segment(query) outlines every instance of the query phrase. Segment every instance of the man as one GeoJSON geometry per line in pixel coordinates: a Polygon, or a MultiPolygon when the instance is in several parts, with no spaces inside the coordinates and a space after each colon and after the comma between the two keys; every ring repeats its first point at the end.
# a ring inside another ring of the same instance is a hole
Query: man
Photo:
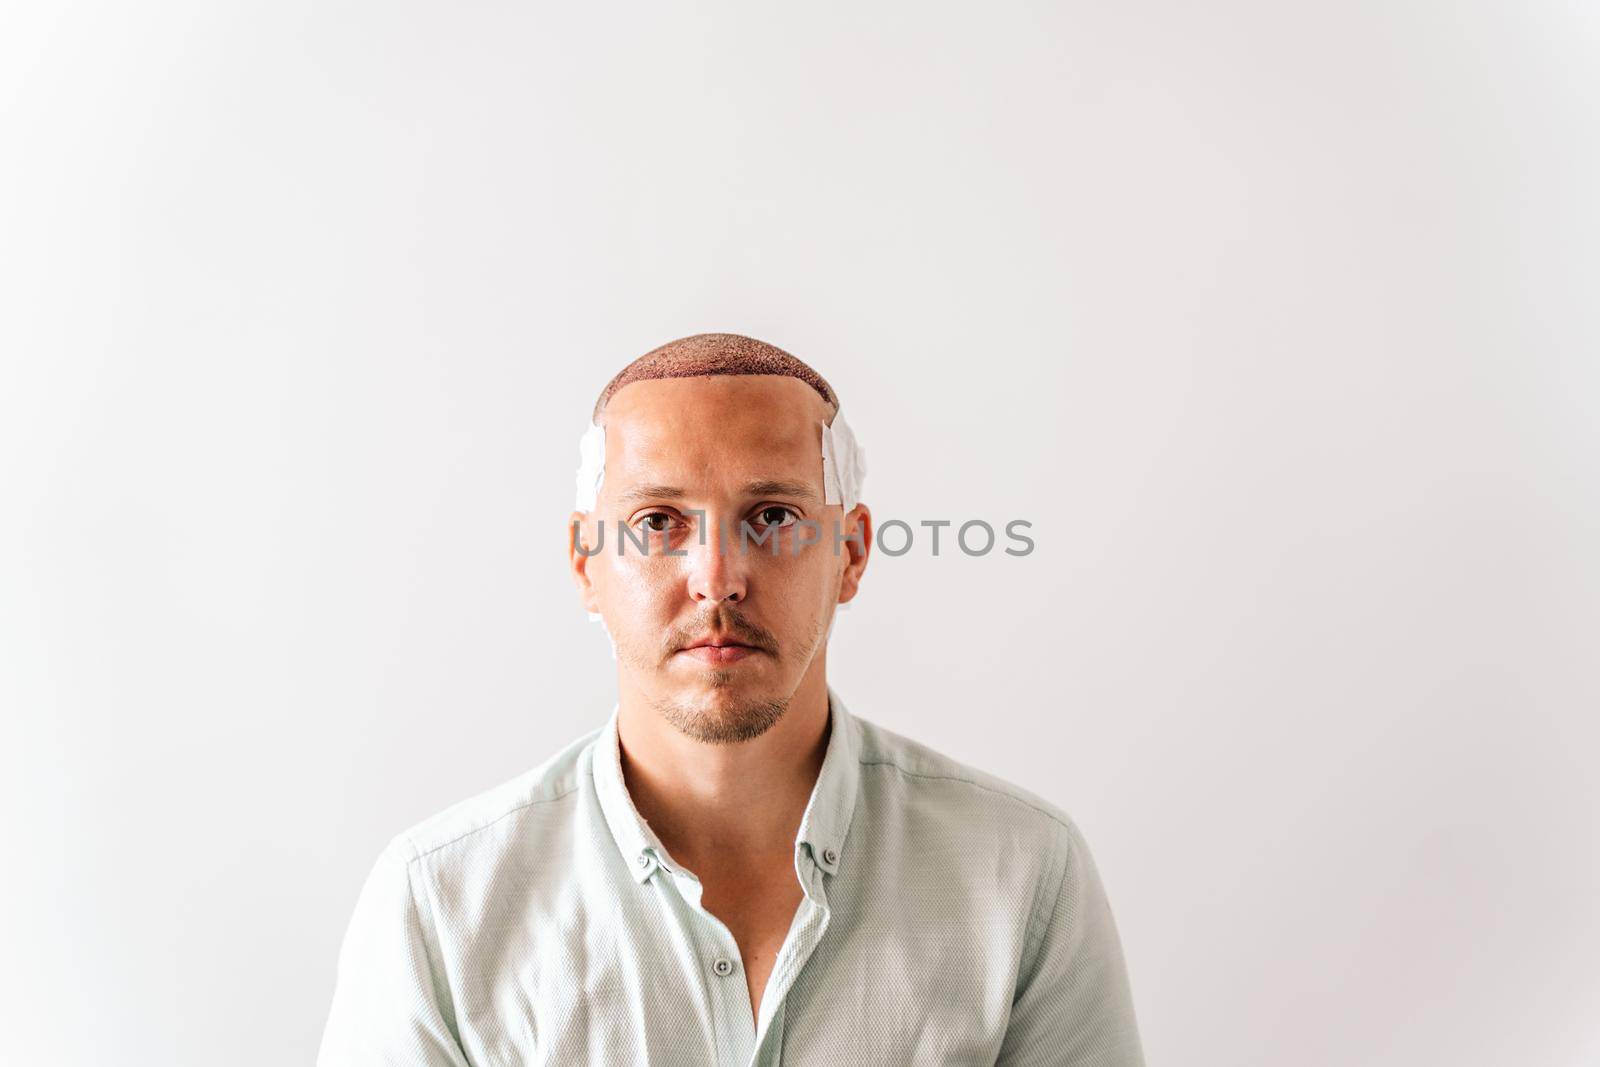
{"type": "Polygon", "coordinates": [[[1120,942],[1093,860],[1074,822],[1046,801],[853,715],[826,680],[827,639],[835,609],[856,597],[872,542],[872,514],[856,498],[860,459],[829,384],[791,354],[743,336],[710,333],[671,342],[628,365],[601,393],[585,443],[569,555],[580,598],[612,639],[620,698],[607,723],[523,776],[396,837],[366,881],[345,940],[321,1064],[513,1065],[984,1064],[1126,1067],[1143,1063],[1120,942]]]}

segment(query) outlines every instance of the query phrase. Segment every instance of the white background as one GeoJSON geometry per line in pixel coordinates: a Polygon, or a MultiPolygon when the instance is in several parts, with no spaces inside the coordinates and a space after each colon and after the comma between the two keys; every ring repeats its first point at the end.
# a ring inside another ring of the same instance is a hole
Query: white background
{"type": "Polygon", "coordinates": [[[875,557],[860,599],[834,629],[832,680],[858,713],[1043,794],[1075,815],[1095,850],[1122,933],[1152,1065],[1571,1065],[1600,1061],[1600,419],[1600,15],[1584,3],[1140,3],[596,8],[530,4],[15,4],[0,46],[0,353],[0,702],[4,1060],[52,1065],[309,1063],[331,994],[336,950],[363,874],[392,833],[538,762],[610,712],[613,660],[570,589],[564,549],[578,439],[596,392],[621,364],[659,343],[705,329],[751,333],[810,360],[838,389],[871,463],[865,496],[879,519],[1032,520],[1034,555],[875,557]]]}

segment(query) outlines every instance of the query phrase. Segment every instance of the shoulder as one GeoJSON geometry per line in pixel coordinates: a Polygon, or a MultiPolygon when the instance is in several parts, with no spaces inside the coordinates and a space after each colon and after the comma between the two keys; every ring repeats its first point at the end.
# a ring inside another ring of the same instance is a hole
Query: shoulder
{"type": "Polygon", "coordinates": [[[1072,850],[1080,835],[1075,822],[1064,809],[1039,794],[860,717],[860,756],[863,789],[869,789],[878,804],[903,804],[907,809],[929,811],[947,831],[982,836],[995,836],[1014,841],[1020,838],[1057,856],[1072,850]]]}
{"type": "Polygon", "coordinates": [[[450,854],[504,843],[507,839],[552,832],[570,817],[570,804],[578,793],[599,728],[575,738],[541,763],[518,776],[454,804],[394,836],[385,854],[401,862],[441,858],[440,854],[450,854]]]}
{"type": "Polygon", "coordinates": [[[982,909],[984,923],[1004,925],[1009,916],[1019,965],[1028,966],[1064,887],[1091,876],[1086,844],[1073,817],[1065,809],[1035,792],[867,720],[860,718],[860,793],[851,836],[861,829],[873,849],[901,859],[886,867],[868,863],[869,874],[892,879],[898,898],[913,900],[912,910],[948,906],[952,898],[982,909]],[[938,872],[937,879],[905,879],[905,863],[912,862],[919,871],[938,872]]]}

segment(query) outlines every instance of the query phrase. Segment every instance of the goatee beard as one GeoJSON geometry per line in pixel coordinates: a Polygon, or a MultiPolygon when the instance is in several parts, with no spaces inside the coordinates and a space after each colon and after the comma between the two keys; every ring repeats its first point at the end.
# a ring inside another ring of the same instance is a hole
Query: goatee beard
{"type": "MultiPolygon", "coordinates": [[[[779,721],[788,706],[789,697],[775,699],[746,701],[731,707],[714,707],[707,709],[688,703],[673,701],[653,701],[658,713],[684,735],[701,742],[715,744],[733,744],[759,737],[779,721]]],[[[713,677],[713,685],[731,680],[730,672],[714,672],[722,678],[713,677]]]]}

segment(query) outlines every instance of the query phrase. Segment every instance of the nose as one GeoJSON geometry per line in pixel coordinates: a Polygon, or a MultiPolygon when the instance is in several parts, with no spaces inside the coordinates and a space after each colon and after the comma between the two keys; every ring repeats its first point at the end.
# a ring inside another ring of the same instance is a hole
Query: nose
{"type": "Polygon", "coordinates": [[[747,562],[731,544],[723,544],[726,538],[718,536],[717,529],[706,530],[705,544],[700,544],[698,538],[690,544],[686,561],[688,569],[687,581],[689,595],[695,602],[744,601],[748,594],[747,562]]]}

